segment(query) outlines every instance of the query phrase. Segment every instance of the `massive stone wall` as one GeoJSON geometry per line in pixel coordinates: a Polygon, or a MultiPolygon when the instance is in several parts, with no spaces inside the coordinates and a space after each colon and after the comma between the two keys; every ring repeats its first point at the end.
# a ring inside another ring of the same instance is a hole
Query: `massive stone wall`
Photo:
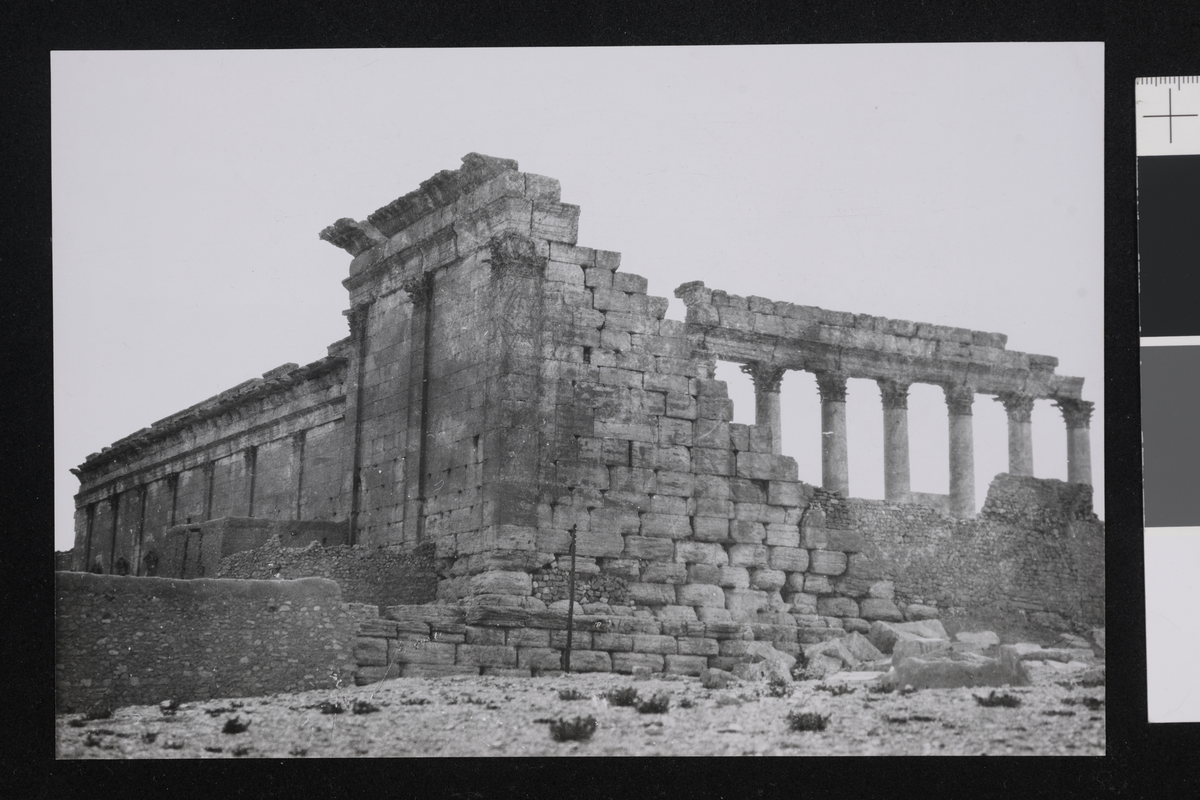
{"type": "Polygon", "coordinates": [[[351,657],[355,623],[334,582],[320,579],[289,581],[179,580],[60,572],[55,574],[55,704],[57,712],[96,710],[134,704],[153,704],[172,699],[181,701],[329,688],[351,680],[356,666],[351,657]]]}
{"type": "Polygon", "coordinates": [[[317,541],[303,547],[282,546],[277,536],[259,548],[236,553],[222,558],[216,577],[243,579],[294,579],[306,577],[325,577],[338,583],[345,602],[368,604],[379,608],[395,605],[412,605],[432,602],[436,596],[436,580],[432,545],[421,545],[410,548],[373,548],[362,545],[323,546],[317,541]]]}

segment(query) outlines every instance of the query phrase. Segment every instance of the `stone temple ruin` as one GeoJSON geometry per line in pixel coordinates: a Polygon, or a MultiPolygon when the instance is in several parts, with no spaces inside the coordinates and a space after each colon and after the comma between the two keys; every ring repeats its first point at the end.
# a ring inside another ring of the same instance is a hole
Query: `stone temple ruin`
{"type": "Polygon", "coordinates": [[[287,364],[164,419],[88,457],[79,468],[73,571],[164,579],[333,577],[359,619],[355,649],[359,681],[395,674],[559,668],[569,584],[588,628],[575,635],[571,659],[575,669],[697,671],[732,658],[722,642],[747,625],[781,649],[865,629],[872,620],[917,619],[954,608],[1023,609],[1103,625],[1103,528],[1091,508],[1089,421],[1093,404],[1080,398],[1083,379],[1056,375],[1054,357],[1008,351],[1005,335],[862,315],[732,294],[693,281],[674,290],[687,306],[686,321],[666,320],[667,299],[647,294],[647,279],[620,270],[620,254],[576,245],[579,207],[562,203],[557,180],[518,171],[516,162],[474,154],[359,222],[342,218],[319,235],[349,254],[349,336],[329,346],[327,357],[305,366],[287,364]],[[849,377],[877,380],[883,404],[885,500],[848,496],[844,387],[849,377]],[[910,491],[906,396],[914,382],[943,386],[948,410],[950,483],[948,496],[910,491]],[[787,369],[815,372],[822,406],[822,486],[805,484],[780,446],[780,379],[787,369]],[[978,394],[1001,401],[1008,414],[1009,472],[996,477],[977,509],[972,439],[972,404],[978,394]],[[1035,399],[1052,399],[1063,412],[1068,440],[1068,482],[1033,478],[1030,414],[1035,399]],[[716,360],[739,363],[755,382],[756,424],[734,424],[725,382],[713,379],[716,360]]]}

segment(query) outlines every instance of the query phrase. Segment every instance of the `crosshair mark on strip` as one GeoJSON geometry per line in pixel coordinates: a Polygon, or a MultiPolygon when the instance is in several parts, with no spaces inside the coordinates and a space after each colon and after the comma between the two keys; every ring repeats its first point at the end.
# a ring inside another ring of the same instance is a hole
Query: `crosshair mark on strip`
{"type": "Polygon", "coordinates": [[[1200,154],[1200,78],[1194,76],[1140,78],[1135,81],[1136,143],[1138,156],[1200,154]]]}

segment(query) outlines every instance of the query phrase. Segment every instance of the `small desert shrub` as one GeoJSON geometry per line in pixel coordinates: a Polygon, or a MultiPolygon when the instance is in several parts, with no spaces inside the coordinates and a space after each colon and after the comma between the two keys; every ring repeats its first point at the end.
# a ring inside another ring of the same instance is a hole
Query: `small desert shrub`
{"type": "Polygon", "coordinates": [[[351,706],[351,710],[352,714],[364,714],[377,712],[381,711],[379,707],[367,701],[360,699],[356,699],[351,706]]]}
{"type": "Polygon", "coordinates": [[[1079,680],[1079,685],[1083,687],[1096,687],[1105,685],[1105,677],[1102,673],[1094,677],[1084,677],[1079,680]]]}
{"type": "Polygon", "coordinates": [[[324,701],[317,706],[322,714],[341,714],[346,710],[340,702],[324,701]]]}
{"type": "Polygon", "coordinates": [[[781,678],[775,677],[768,683],[766,691],[769,696],[780,698],[790,696],[792,688],[791,684],[781,678]]]}
{"type": "Polygon", "coordinates": [[[827,692],[834,696],[841,696],[847,694],[853,693],[853,688],[845,684],[820,684],[815,687],[817,690],[827,692]]]}
{"type": "Polygon", "coordinates": [[[585,695],[573,688],[571,689],[567,689],[559,690],[558,695],[558,699],[565,701],[573,701],[585,699],[585,695]]]}
{"type": "Polygon", "coordinates": [[[75,718],[77,719],[72,719],[67,722],[68,726],[77,728],[86,726],[86,721],[82,718],[75,718]]]}
{"type": "Polygon", "coordinates": [[[146,743],[154,743],[158,735],[157,731],[147,731],[142,734],[142,741],[146,743]]]}
{"type": "Polygon", "coordinates": [[[638,700],[638,694],[636,689],[632,687],[617,688],[604,693],[603,697],[613,706],[625,707],[637,705],[638,700]]]}
{"type": "Polygon", "coordinates": [[[1086,696],[1077,698],[1071,697],[1065,698],[1061,701],[1066,705],[1082,705],[1089,710],[1093,711],[1098,710],[1104,706],[1104,701],[1093,697],[1086,696]]]}
{"type": "Polygon", "coordinates": [[[644,714],[652,713],[657,714],[667,713],[670,702],[670,696],[665,693],[656,693],[648,699],[640,701],[636,707],[638,712],[644,714]]]}
{"type": "Polygon", "coordinates": [[[690,697],[685,697],[680,699],[678,704],[680,708],[688,709],[694,707],[695,703],[690,697]]]}
{"type": "Polygon", "coordinates": [[[164,716],[169,717],[174,716],[180,705],[179,700],[167,700],[160,703],[159,706],[160,713],[164,716]]]}
{"type": "Polygon", "coordinates": [[[816,712],[791,711],[787,716],[787,721],[790,729],[794,731],[823,731],[826,727],[831,715],[822,715],[816,712]]]}
{"type": "Polygon", "coordinates": [[[307,753],[307,748],[302,747],[298,746],[294,746],[289,750],[289,755],[296,757],[304,757],[307,753]]]}
{"type": "Polygon", "coordinates": [[[107,719],[111,717],[112,713],[111,709],[100,709],[96,710],[90,711],[85,714],[84,719],[91,721],[96,720],[107,719]]]}
{"type": "Polygon", "coordinates": [[[589,715],[588,717],[576,717],[570,720],[562,719],[550,721],[550,734],[553,739],[560,742],[571,741],[585,741],[591,738],[597,727],[595,718],[589,715]]]}
{"type": "Polygon", "coordinates": [[[236,747],[231,751],[233,756],[238,757],[248,755],[250,751],[248,747],[244,745],[240,745],[236,747]]]}
{"type": "Polygon", "coordinates": [[[1000,694],[993,690],[987,697],[982,697],[977,695],[973,695],[976,702],[983,707],[1001,707],[1014,708],[1020,706],[1021,702],[1020,698],[1006,693],[1000,694]]]}
{"type": "Polygon", "coordinates": [[[1041,712],[1042,715],[1049,716],[1065,716],[1063,717],[1075,716],[1075,711],[1057,710],[1047,710],[1041,712]]]}
{"type": "Polygon", "coordinates": [[[239,717],[232,717],[227,719],[221,731],[226,734],[236,734],[244,732],[249,728],[251,722],[247,721],[243,722],[239,717]]]}

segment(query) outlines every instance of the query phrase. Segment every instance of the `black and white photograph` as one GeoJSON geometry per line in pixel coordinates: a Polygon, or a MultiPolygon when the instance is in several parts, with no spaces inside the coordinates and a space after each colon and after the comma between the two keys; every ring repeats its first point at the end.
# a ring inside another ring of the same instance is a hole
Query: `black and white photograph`
{"type": "Polygon", "coordinates": [[[55,753],[57,759],[625,756],[1105,756],[1104,42],[400,49],[59,51],[51,53],[54,361],[55,753]]]}

